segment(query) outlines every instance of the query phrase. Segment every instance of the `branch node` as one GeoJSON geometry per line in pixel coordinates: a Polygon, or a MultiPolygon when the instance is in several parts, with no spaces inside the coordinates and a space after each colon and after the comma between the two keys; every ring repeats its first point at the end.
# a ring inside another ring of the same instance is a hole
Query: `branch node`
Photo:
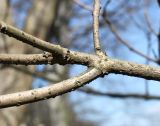
{"type": "Polygon", "coordinates": [[[0,25],[0,30],[2,33],[6,33],[7,27],[7,26],[3,21],[0,25]]]}
{"type": "Polygon", "coordinates": [[[80,87],[82,83],[78,80],[77,80],[75,84],[79,86],[77,87],[80,87]]]}
{"type": "Polygon", "coordinates": [[[100,59],[95,62],[94,63],[94,67],[102,73],[101,76],[101,77],[105,77],[103,76],[108,75],[108,67],[106,65],[108,64],[106,62],[108,61],[108,57],[105,53],[101,52],[100,51],[99,56],[100,59]]]}
{"type": "Polygon", "coordinates": [[[47,58],[51,56],[51,53],[45,52],[43,53],[43,57],[47,58]]]}
{"type": "Polygon", "coordinates": [[[67,50],[64,54],[64,60],[65,60],[69,61],[70,59],[70,55],[69,57],[70,53],[70,50],[68,48],[67,50]]]}

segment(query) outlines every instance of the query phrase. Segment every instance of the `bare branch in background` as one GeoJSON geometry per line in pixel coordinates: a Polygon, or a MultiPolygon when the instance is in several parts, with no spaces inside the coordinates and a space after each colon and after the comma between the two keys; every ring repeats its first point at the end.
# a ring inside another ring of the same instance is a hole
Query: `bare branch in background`
{"type": "Polygon", "coordinates": [[[144,12],[144,16],[149,29],[151,33],[153,33],[156,37],[157,35],[157,34],[153,28],[149,19],[148,14],[146,9],[144,12]]]}
{"type": "Polygon", "coordinates": [[[85,9],[92,12],[93,11],[92,7],[88,6],[80,1],[78,0],[73,0],[76,4],[85,9]]]}
{"type": "Polygon", "coordinates": [[[10,66],[6,66],[3,68],[7,67],[12,68],[18,71],[26,74],[32,76],[36,77],[41,78],[52,83],[57,83],[58,81],[50,77],[49,78],[45,72],[36,72],[32,70],[25,68],[17,66],[9,65],[10,66]]]}
{"type": "Polygon", "coordinates": [[[109,28],[115,36],[118,41],[119,39],[119,42],[123,44],[130,50],[143,57],[146,59],[150,60],[151,61],[157,63],[157,60],[150,57],[144,54],[138,50],[136,49],[121,37],[118,33],[116,29],[112,23],[107,19],[105,12],[104,11],[103,18],[104,20],[107,24],[109,28]]]}
{"type": "Polygon", "coordinates": [[[124,98],[122,99],[127,98],[136,98],[137,100],[137,98],[141,99],[150,100],[159,100],[160,98],[160,96],[155,96],[157,95],[151,96],[153,95],[148,96],[145,94],[138,94],[134,93],[136,94],[131,93],[133,94],[128,93],[126,94],[114,92],[114,93],[107,92],[103,92],[95,90],[91,88],[83,88],[85,89],[80,88],[79,90],[78,88],[78,91],[89,94],[97,96],[100,96],[114,98],[124,98]]]}

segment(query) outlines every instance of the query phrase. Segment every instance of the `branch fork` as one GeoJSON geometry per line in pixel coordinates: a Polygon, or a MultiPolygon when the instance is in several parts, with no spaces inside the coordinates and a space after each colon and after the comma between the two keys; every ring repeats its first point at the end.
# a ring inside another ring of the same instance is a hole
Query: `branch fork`
{"type": "Polygon", "coordinates": [[[104,75],[112,73],[116,74],[120,74],[137,77],[152,80],[160,81],[160,67],[153,67],[145,65],[142,65],[125,61],[109,58],[106,54],[102,52],[100,44],[99,33],[99,22],[100,4],[100,0],[94,0],[93,24],[93,33],[95,54],[90,54],[79,52],[72,51],[66,48],[64,48],[59,45],[52,44],[45,41],[39,39],[20,30],[4,23],[0,21],[0,32],[4,34],[14,38],[22,42],[42,50],[47,53],[41,54],[31,54],[27,55],[23,54],[0,54],[0,64],[14,64],[27,65],[50,64],[59,64],[63,65],[68,64],[76,64],[88,66],[88,70],[78,76],[52,85],[47,87],[27,91],[19,92],[11,94],[3,95],[0,96],[0,108],[10,107],[13,106],[17,106],[42,100],[58,96],[63,94],[74,90],[85,85],[86,84],[99,77],[103,77],[104,75]]]}

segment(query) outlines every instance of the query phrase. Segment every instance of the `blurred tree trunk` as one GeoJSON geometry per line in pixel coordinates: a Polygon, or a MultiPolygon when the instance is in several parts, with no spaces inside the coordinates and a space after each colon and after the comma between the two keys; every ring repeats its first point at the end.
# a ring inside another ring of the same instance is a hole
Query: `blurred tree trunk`
{"type": "MultiPolygon", "coordinates": [[[[52,126],[56,125],[57,126],[65,126],[69,125],[67,115],[67,108],[66,100],[65,96],[48,101],[44,101],[37,103],[20,107],[15,107],[7,109],[0,110],[0,126],[7,126],[32,125],[36,126],[41,125],[52,126]]],[[[27,32],[39,38],[49,41],[54,37],[58,40],[63,40],[65,35],[60,34],[66,29],[66,18],[65,22],[57,22],[57,19],[62,21],[60,14],[66,13],[66,5],[68,6],[69,3],[68,0],[60,0],[62,1],[54,0],[36,0],[31,4],[33,4],[26,18],[25,25],[23,29],[27,32]],[[56,28],[63,28],[63,30],[59,30],[56,28]],[[63,36],[63,39],[59,35],[63,36]]],[[[33,79],[31,76],[18,72],[15,70],[10,68],[2,67],[0,74],[0,78],[1,86],[0,93],[5,94],[10,92],[14,92],[23,90],[27,90],[31,88],[32,80],[33,79]]],[[[1,53],[32,53],[39,52],[39,50],[36,50],[29,46],[20,43],[13,39],[9,38],[4,38],[4,36],[0,38],[4,43],[0,45],[1,53]],[[8,47],[6,48],[3,47],[8,47]]],[[[7,19],[5,22],[14,25],[12,22],[11,10],[7,6],[7,0],[1,0],[0,8],[1,8],[0,14],[1,20],[7,19]],[[6,19],[6,13],[8,13],[8,17],[6,19]]],[[[66,79],[68,75],[68,68],[64,67],[58,66],[58,72],[61,68],[61,73],[59,77],[59,81],[62,79],[66,79]]],[[[36,69],[31,65],[30,69],[36,69]]],[[[29,69],[27,66],[23,66],[28,69],[29,69]]],[[[51,75],[54,76],[54,74],[51,75]]]]}
{"type": "MultiPolygon", "coordinates": [[[[3,66],[1,66],[0,78],[1,86],[0,90],[0,94],[5,94],[7,93],[19,91],[29,89],[31,85],[32,81],[32,77],[18,72],[13,69],[11,69],[7,67],[3,66]]],[[[24,115],[24,114],[26,107],[27,106],[24,106],[15,108],[17,107],[0,110],[0,125],[3,126],[17,126],[19,125],[21,120],[24,115]]],[[[1,40],[0,48],[1,48],[0,52],[3,53],[23,53],[25,49],[22,45],[22,44],[13,39],[4,36],[0,36],[0,42],[1,40]]],[[[0,20],[4,20],[8,23],[14,25],[13,22],[12,18],[11,11],[8,4],[6,0],[1,0],[0,9],[0,20]]]]}

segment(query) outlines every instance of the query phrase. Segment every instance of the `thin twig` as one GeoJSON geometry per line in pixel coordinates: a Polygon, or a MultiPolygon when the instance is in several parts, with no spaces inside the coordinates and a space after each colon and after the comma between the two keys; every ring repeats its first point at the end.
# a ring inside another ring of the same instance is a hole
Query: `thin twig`
{"type": "Polygon", "coordinates": [[[160,100],[160,96],[153,95],[147,96],[145,95],[147,94],[132,94],[134,93],[130,94],[131,93],[127,94],[119,93],[115,92],[111,93],[112,92],[104,92],[98,91],[94,89],[90,88],[83,88],[85,89],[80,88],[79,90],[78,88],[78,91],[89,94],[97,96],[109,97],[114,98],[124,98],[122,99],[129,98],[136,98],[137,100],[137,98],[141,99],[150,100],[148,99],[152,100],[150,99],[155,100],[160,100]]]}
{"type": "Polygon", "coordinates": [[[96,54],[100,54],[98,53],[101,52],[100,40],[99,35],[99,22],[100,8],[100,0],[94,0],[94,4],[93,17],[93,32],[94,46],[96,54]]]}
{"type": "MultiPolygon", "coordinates": [[[[150,55],[151,47],[151,36],[149,32],[148,31],[148,35],[146,32],[147,41],[148,39],[147,44],[147,55],[149,56],[150,55]]],[[[149,87],[149,83],[146,79],[144,85],[145,83],[145,92],[147,98],[150,94],[149,87]]],[[[149,61],[150,60],[146,59],[146,65],[149,65],[149,61]]]]}
{"type": "Polygon", "coordinates": [[[144,14],[145,20],[151,33],[153,33],[156,37],[158,35],[154,29],[153,28],[149,19],[148,14],[146,9],[145,8],[144,14]]]}
{"type": "Polygon", "coordinates": [[[78,0],[73,0],[76,4],[85,9],[92,12],[93,10],[93,8],[89,6],[88,6],[80,1],[78,0]]]}

